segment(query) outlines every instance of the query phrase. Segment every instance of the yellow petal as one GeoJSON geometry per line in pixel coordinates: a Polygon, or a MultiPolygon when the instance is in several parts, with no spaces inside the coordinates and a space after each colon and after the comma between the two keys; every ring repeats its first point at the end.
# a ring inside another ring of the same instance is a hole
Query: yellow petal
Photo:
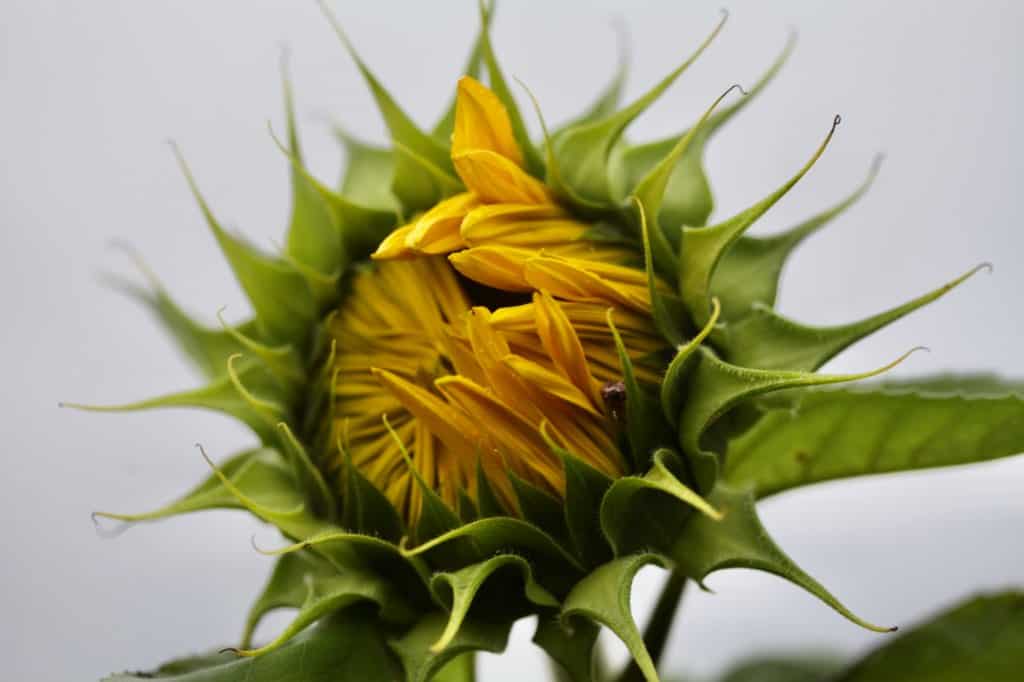
{"type": "Polygon", "coordinates": [[[416,223],[411,223],[395,229],[386,237],[382,241],[375,252],[371,256],[371,258],[381,260],[405,257],[413,255],[411,250],[406,245],[407,238],[414,228],[416,223]]]}
{"type": "Polygon", "coordinates": [[[544,348],[559,371],[579,390],[590,399],[593,406],[602,405],[597,389],[594,385],[581,342],[569,319],[561,307],[545,290],[534,294],[533,301],[536,317],[536,327],[544,348]]]}
{"type": "Polygon", "coordinates": [[[451,254],[448,258],[455,269],[468,278],[481,284],[500,290],[515,292],[526,292],[532,289],[531,285],[527,282],[524,273],[524,263],[535,254],[531,251],[506,247],[476,247],[451,254]]]}
{"type": "Polygon", "coordinates": [[[473,149],[452,154],[452,159],[457,172],[469,190],[478,196],[483,203],[549,204],[554,202],[544,183],[525,172],[514,162],[494,151],[479,149],[473,149]]]}
{"type": "Polygon", "coordinates": [[[496,94],[472,77],[464,76],[458,81],[454,130],[452,140],[452,155],[471,150],[487,150],[497,153],[520,167],[523,161],[522,155],[515,138],[508,113],[496,94]]]}
{"type": "Polygon", "coordinates": [[[564,209],[554,204],[527,205],[506,203],[486,205],[474,209],[466,217],[461,226],[462,237],[470,246],[496,244],[527,248],[538,248],[564,245],[581,239],[589,228],[584,224],[569,218],[564,209]]]}
{"type": "Polygon", "coordinates": [[[540,364],[514,354],[509,354],[503,360],[504,365],[511,370],[523,381],[542,393],[556,398],[596,416],[600,415],[586,394],[560,374],[549,369],[540,364]]]}
{"type": "MultiPolygon", "coordinates": [[[[582,263],[549,256],[539,256],[528,260],[524,267],[524,278],[534,289],[547,290],[560,298],[589,301],[601,300],[645,311],[651,310],[646,284],[626,283],[607,278],[592,271],[582,263]]],[[[622,272],[624,278],[628,278],[628,272],[622,272]]],[[[619,265],[623,271],[631,270],[619,265]]]]}
{"type": "Polygon", "coordinates": [[[428,211],[415,222],[412,230],[407,233],[405,243],[407,247],[420,253],[431,254],[442,254],[464,248],[465,244],[460,231],[460,226],[468,212],[479,205],[475,195],[468,193],[461,193],[442,201],[428,211]]]}
{"type": "Polygon", "coordinates": [[[403,406],[450,447],[458,451],[471,452],[475,450],[477,438],[477,431],[471,420],[447,403],[428,391],[386,370],[371,368],[373,373],[385,388],[401,402],[403,406]]]}

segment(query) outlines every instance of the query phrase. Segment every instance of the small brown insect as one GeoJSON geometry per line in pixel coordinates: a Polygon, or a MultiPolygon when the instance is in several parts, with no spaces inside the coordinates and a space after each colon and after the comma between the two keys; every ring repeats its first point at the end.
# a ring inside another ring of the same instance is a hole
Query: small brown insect
{"type": "Polygon", "coordinates": [[[612,419],[620,424],[624,424],[626,415],[625,410],[627,397],[627,393],[625,385],[622,381],[610,381],[601,386],[600,393],[602,398],[607,412],[612,419]]]}

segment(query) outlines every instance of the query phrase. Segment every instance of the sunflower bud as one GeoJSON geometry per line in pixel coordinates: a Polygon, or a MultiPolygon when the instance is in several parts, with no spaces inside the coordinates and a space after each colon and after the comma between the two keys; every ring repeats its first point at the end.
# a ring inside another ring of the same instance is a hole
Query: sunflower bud
{"type": "Polygon", "coordinates": [[[803,587],[858,625],[883,631],[857,617],[775,546],[757,520],[753,491],[731,465],[731,449],[769,412],[771,393],[873,377],[896,364],[854,375],[818,375],[819,367],[855,341],[940,296],[964,278],[879,315],[849,325],[811,328],[773,310],[779,273],[794,246],[860,197],[867,185],[809,221],[768,240],[744,234],[812,168],[835,133],[840,118],[824,122],[822,140],[808,143],[808,161],[765,198],[715,224],[706,224],[713,202],[702,167],[703,147],[778,72],[790,47],[746,95],[728,89],[691,128],[668,140],[633,146],[621,139],[624,129],[678,78],[722,28],[722,24],[676,69],[634,102],[618,108],[621,74],[585,116],[545,136],[541,152],[525,134],[525,126],[491,48],[484,11],[483,29],[449,112],[433,131],[422,131],[408,118],[344,39],[376,99],[395,145],[384,150],[344,137],[349,163],[340,194],[312,176],[303,163],[288,90],[288,136],[280,146],[292,170],[293,214],[282,254],[266,254],[222,229],[181,162],[212,232],[253,305],[253,320],[213,330],[193,322],[159,286],[140,294],[211,380],[204,388],[122,407],[197,406],[226,412],[252,428],[262,445],[214,465],[211,478],[177,502],[145,515],[104,515],[132,522],[211,508],[244,508],[278,528],[287,540],[267,588],[254,605],[238,655],[257,656],[278,649],[313,621],[371,604],[369,621],[383,632],[410,680],[427,680],[452,658],[477,649],[501,650],[514,619],[538,614],[537,641],[578,680],[586,680],[598,626],[609,626],[625,642],[646,680],[658,677],[625,598],[638,569],[652,563],[698,581],[719,568],[742,566],[773,572],[803,587]],[[283,605],[299,609],[294,623],[266,646],[253,649],[250,638],[263,613],[283,605]]]}

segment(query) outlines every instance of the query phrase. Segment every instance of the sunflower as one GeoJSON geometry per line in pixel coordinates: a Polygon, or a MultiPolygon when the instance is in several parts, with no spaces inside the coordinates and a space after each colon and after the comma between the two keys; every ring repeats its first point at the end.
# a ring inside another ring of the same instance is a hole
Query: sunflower
{"type": "MultiPolygon", "coordinates": [[[[403,112],[336,27],[377,101],[393,140],[385,149],[342,136],[349,164],[339,192],[312,176],[303,161],[287,77],[288,140],[279,144],[292,170],[293,212],[282,253],[267,254],[222,228],[180,155],[181,165],[213,235],[253,306],[253,319],[215,329],[193,321],[159,285],[125,288],[148,305],[210,381],[199,389],[113,408],[200,407],[224,412],[250,426],[259,444],[212,466],[212,476],[177,501],[146,514],[97,514],[131,523],[214,508],[245,509],[279,529],[288,542],[266,587],[251,610],[239,655],[272,655],[313,622],[324,621],[302,643],[350,626],[383,656],[380,670],[351,679],[403,674],[411,681],[427,680],[447,665],[463,665],[474,650],[502,650],[512,622],[525,615],[539,615],[536,640],[575,680],[590,681],[592,652],[599,626],[613,628],[631,651],[639,675],[656,681],[657,633],[643,638],[629,611],[629,589],[637,570],[652,563],[672,570],[668,601],[687,577],[698,581],[719,568],[741,566],[768,571],[800,585],[853,622],[886,631],[857,617],[775,546],[756,518],[757,497],[825,478],[863,473],[855,467],[818,476],[794,464],[784,446],[750,459],[764,441],[761,429],[782,429],[799,412],[791,391],[874,376],[896,364],[855,375],[818,374],[819,367],[855,341],[944,294],[978,269],[889,311],[846,325],[812,328],[773,310],[781,269],[793,248],[860,198],[874,176],[832,208],[773,238],[750,238],[745,232],[811,169],[836,133],[837,116],[804,165],[765,198],[719,222],[707,224],[713,203],[701,160],[707,140],[776,75],[791,45],[741,100],[730,86],[690,129],[670,139],[632,146],[622,138],[625,128],[675,81],[720,32],[725,18],[681,65],[630,105],[618,107],[623,74],[575,121],[544,135],[541,147],[531,140],[488,38],[489,11],[482,7],[482,29],[448,111],[431,131],[422,130],[403,112]],[[267,645],[252,649],[252,636],[264,613],[285,606],[299,610],[294,623],[267,645]]],[[[841,392],[817,392],[808,401],[854,400],[841,392]]]]}

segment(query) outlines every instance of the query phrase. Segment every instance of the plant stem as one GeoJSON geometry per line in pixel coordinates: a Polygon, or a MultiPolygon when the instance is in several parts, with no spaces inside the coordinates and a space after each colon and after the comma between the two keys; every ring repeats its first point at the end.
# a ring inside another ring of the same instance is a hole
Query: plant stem
{"type": "MultiPolygon", "coordinates": [[[[649,620],[644,632],[644,643],[653,661],[657,666],[663,652],[685,587],[686,577],[673,570],[668,577],[649,620]]],[[[631,661],[623,671],[618,678],[618,682],[644,682],[644,676],[635,661],[631,661]]]]}

